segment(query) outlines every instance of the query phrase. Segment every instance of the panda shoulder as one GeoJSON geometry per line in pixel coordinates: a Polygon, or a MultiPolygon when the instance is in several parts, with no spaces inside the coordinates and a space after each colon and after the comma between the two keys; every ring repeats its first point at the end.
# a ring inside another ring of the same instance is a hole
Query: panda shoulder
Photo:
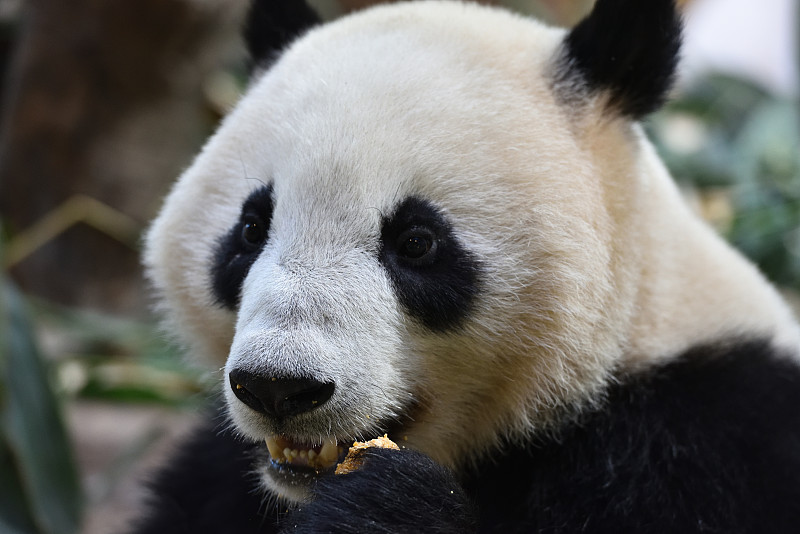
{"type": "Polygon", "coordinates": [[[237,532],[237,534],[278,532],[276,523],[282,513],[275,500],[266,501],[258,490],[258,477],[254,470],[254,446],[242,441],[226,428],[220,415],[210,417],[182,440],[152,480],[148,481],[144,512],[133,523],[130,534],[161,534],[168,532],[175,534],[206,532],[237,532]]]}

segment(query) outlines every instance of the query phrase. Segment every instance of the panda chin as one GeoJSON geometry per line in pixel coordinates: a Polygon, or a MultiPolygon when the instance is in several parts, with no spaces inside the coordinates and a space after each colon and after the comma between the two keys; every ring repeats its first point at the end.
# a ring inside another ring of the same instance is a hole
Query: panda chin
{"type": "MultiPolygon", "coordinates": [[[[264,483],[269,492],[286,504],[307,502],[311,498],[313,485],[320,478],[334,474],[337,465],[343,461],[355,439],[351,439],[340,441],[332,436],[325,440],[321,444],[297,441],[284,435],[273,435],[265,438],[262,446],[259,464],[264,483]]],[[[371,432],[376,436],[386,434],[390,436],[403,436],[406,428],[399,420],[381,427],[381,431],[371,432]]]]}

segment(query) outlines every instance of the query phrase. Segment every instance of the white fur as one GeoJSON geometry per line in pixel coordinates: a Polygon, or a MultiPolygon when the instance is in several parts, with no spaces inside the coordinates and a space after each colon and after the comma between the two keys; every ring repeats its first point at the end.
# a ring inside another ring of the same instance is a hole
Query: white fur
{"type": "MultiPolygon", "coordinates": [[[[546,428],[555,418],[593,402],[615,372],[672,357],[692,345],[740,334],[767,336],[796,351],[799,333],[788,309],[756,270],[687,210],[669,176],[636,125],[603,114],[602,95],[579,109],[565,109],[553,91],[553,64],[563,32],[498,10],[450,2],[420,2],[375,8],[314,30],[294,45],[252,87],[173,190],[147,238],[146,264],[173,326],[195,355],[230,366],[308,372],[337,383],[333,399],[282,431],[307,440],[368,436],[377,422],[395,416],[407,399],[420,399],[423,410],[404,431],[408,443],[446,464],[457,465],[507,436],[518,437],[546,428]],[[406,317],[377,258],[381,216],[410,194],[428,198],[445,212],[462,244],[479,258],[487,271],[476,306],[463,330],[443,335],[430,333],[406,317]],[[246,279],[239,317],[212,304],[208,271],[216,240],[235,223],[243,199],[260,182],[273,182],[276,202],[269,243],[246,279]]],[[[232,414],[241,431],[255,439],[278,430],[228,395],[232,414]]]]}

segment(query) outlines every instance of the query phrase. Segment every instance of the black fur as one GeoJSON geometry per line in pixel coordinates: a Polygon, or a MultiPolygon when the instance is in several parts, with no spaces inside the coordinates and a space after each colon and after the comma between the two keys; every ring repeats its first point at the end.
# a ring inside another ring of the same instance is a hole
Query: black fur
{"type": "Polygon", "coordinates": [[[239,303],[242,284],[250,269],[266,243],[273,210],[272,185],[259,188],[252,192],[243,204],[240,218],[227,234],[219,240],[211,266],[211,286],[212,292],[218,303],[232,310],[236,309],[239,303]],[[243,239],[243,233],[247,224],[254,220],[261,221],[263,232],[263,239],[256,243],[250,243],[243,239]]]}
{"type": "MultiPolygon", "coordinates": [[[[592,12],[569,33],[564,44],[564,54],[560,59],[558,81],[568,81],[576,77],[592,91],[600,90],[609,92],[609,106],[622,115],[639,118],[658,109],[663,103],[673,83],[679,56],[682,28],[680,17],[673,0],[602,0],[598,0],[592,12]]],[[[574,83],[565,85],[574,87],[574,83]]]]}
{"type": "MultiPolygon", "coordinates": [[[[461,487],[449,471],[413,451],[370,451],[361,469],[354,474],[328,477],[318,484],[316,500],[279,520],[284,532],[406,533],[418,532],[543,533],[677,533],[776,534],[797,532],[800,517],[800,366],[780,357],[765,343],[747,343],[727,348],[698,348],[660,369],[622,379],[610,389],[606,406],[564,429],[557,438],[498,451],[461,477],[461,487]]],[[[168,474],[159,479],[155,518],[136,533],[172,532],[219,533],[274,532],[278,510],[265,510],[259,502],[248,464],[249,451],[224,434],[201,435],[173,464],[168,474]]]]}
{"type": "Polygon", "coordinates": [[[434,462],[425,455],[412,451],[399,451],[387,449],[368,449],[364,454],[365,464],[369,466],[349,474],[330,477],[319,482],[316,491],[317,498],[310,504],[305,505],[287,519],[285,529],[286,533],[309,534],[329,533],[336,534],[416,534],[420,533],[443,534],[461,534],[474,531],[476,527],[474,509],[452,472],[434,462]]]}
{"type": "Polygon", "coordinates": [[[312,8],[303,0],[254,0],[250,7],[243,34],[250,54],[252,66],[267,67],[285,47],[312,27],[320,22],[319,18],[312,8]]]}
{"type": "Polygon", "coordinates": [[[474,298],[478,293],[481,268],[477,260],[455,237],[451,226],[443,214],[427,201],[412,196],[402,202],[391,215],[382,221],[380,261],[388,272],[398,298],[409,314],[434,331],[442,331],[456,327],[468,316],[474,298]],[[420,258],[407,258],[401,251],[407,236],[421,236],[430,240],[432,246],[429,252],[420,258]]]}
{"type": "Polygon", "coordinates": [[[260,448],[242,442],[223,430],[223,420],[215,416],[194,433],[151,484],[150,514],[142,517],[131,530],[131,534],[264,534],[277,532],[278,521],[284,511],[267,502],[260,491],[257,476],[253,469],[255,456],[261,452],[260,448]]]}
{"type": "Polygon", "coordinates": [[[693,350],[678,361],[643,376],[631,377],[611,390],[607,407],[565,431],[559,440],[504,455],[497,465],[486,465],[471,474],[466,486],[480,504],[482,525],[506,525],[488,531],[516,532],[581,533],[784,533],[797,532],[800,525],[800,371],[796,363],[779,359],[764,343],[748,343],[729,349],[702,348],[693,350]]]}

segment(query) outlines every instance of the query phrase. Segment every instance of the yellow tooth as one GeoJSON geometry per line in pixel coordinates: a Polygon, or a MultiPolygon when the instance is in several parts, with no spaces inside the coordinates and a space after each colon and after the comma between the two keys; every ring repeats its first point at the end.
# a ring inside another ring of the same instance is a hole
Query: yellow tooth
{"type": "Polygon", "coordinates": [[[279,447],[276,440],[271,437],[267,437],[265,440],[270,456],[275,460],[282,460],[283,458],[282,452],[279,447]]]}
{"type": "Polygon", "coordinates": [[[289,461],[291,461],[292,450],[287,447],[282,451],[284,457],[289,461]]]}
{"type": "Polygon", "coordinates": [[[319,462],[325,465],[331,465],[336,462],[339,454],[337,444],[335,440],[327,441],[322,447],[320,451],[318,456],[319,462]]]}

